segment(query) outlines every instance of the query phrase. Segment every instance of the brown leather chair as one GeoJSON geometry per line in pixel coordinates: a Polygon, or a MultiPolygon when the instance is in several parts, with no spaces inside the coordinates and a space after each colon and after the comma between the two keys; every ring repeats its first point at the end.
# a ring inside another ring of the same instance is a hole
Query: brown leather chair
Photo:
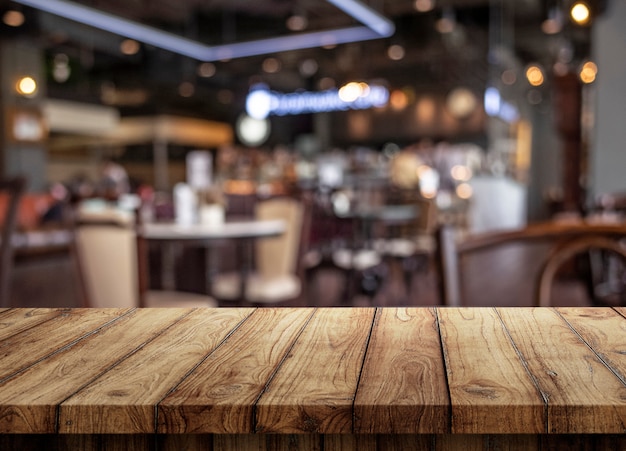
{"type": "Polygon", "coordinates": [[[555,279],[559,270],[567,262],[576,256],[585,252],[602,250],[621,256],[624,261],[626,261],[626,247],[622,240],[613,237],[600,235],[592,235],[590,236],[582,236],[571,240],[567,240],[555,247],[542,266],[537,287],[536,302],[538,306],[546,307],[551,305],[552,291],[555,279]]]}
{"type": "Polygon", "coordinates": [[[616,223],[589,223],[582,220],[575,221],[550,221],[532,224],[520,229],[490,232],[460,237],[452,227],[441,227],[437,233],[437,259],[440,278],[440,298],[443,305],[459,306],[464,304],[464,293],[469,281],[468,273],[477,274],[466,262],[473,257],[510,246],[518,251],[514,246],[537,246],[537,252],[521,253],[509,255],[507,261],[490,262],[491,266],[479,267],[477,272],[484,283],[485,303],[491,304],[487,298],[488,292],[493,290],[487,283],[495,280],[505,296],[523,298],[528,305],[547,305],[552,283],[557,271],[570,257],[596,248],[607,249],[621,254],[620,240],[626,237],[626,224],[616,223]],[[518,292],[528,293],[528,300],[518,292]]]}
{"type": "Polygon", "coordinates": [[[0,307],[8,307],[10,303],[10,295],[11,275],[13,267],[13,251],[12,238],[17,226],[19,204],[26,187],[26,180],[21,177],[16,177],[10,179],[0,180],[0,223],[2,226],[0,237],[0,307]]]}

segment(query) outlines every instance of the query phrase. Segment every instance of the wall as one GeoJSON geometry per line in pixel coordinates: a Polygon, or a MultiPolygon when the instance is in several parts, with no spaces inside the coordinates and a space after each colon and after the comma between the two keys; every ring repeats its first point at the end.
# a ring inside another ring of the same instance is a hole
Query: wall
{"type": "Polygon", "coordinates": [[[593,33],[593,46],[592,53],[599,69],[598,79],[594,86],[596,90],[596,116],[591,138],[591,195],[596,196],[603,193],[626,192],[626,27],[626,2],[622,0],[613,0],[608,3],[607,11],[595,23],[593,33]]]}
{"type": "Polygon", "coordinates": [[[40,112],[40,101],[46,96],[44,71],[40,50],[33,43],[7,41],[0,43],[0,52],[2,64],[0,70],[0,114],[2,125],[0,129],[0,176],[26,174],[28,178],[28,189],[38,191],[44,189],[46,184],[45,175],[47,156],[44,142],[17,141],[11,137],[10,128],[12,112],[31,111],[40,112]],[[38,82],[39,89],[37,95],[32,98],[23,98],[16,93],[14,87],[18,78],[25,75],[33,76],[38,82]]]}

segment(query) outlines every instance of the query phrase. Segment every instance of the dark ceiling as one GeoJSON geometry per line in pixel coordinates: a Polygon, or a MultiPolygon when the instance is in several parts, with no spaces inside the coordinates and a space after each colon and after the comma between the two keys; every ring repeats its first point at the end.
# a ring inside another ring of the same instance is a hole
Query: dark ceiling
{"type": "MultiPolygon", "coordinates": [[[[50,97],[109,103],[118,106],[124,114],[173,113],[229,120],[241,109],[250,83],[262,81],[273,89],[286,92],[301,89],[320,90],[320,81],[330,77],[340,84],[353,80],[383,80],[392,88],[410,87],[415,90],[446,90],[464,84],[479,93],[484,89],[493,73],[510,65],[521,67],[532,60],[550,65],[564,41],[581,57],[589,50],[589,30],[568,26],[558,35],[548,36],[540,30],[550,0],[438,0],[433,11],[421,13],[415,10],[413,0],[373,0],[364,2],[395,22],[396,32],[392,37],[351,44],[343,44],[331,49],[319,48],[214,62],[215,74],[210,77],[201,77],[197,71],[200,61],[145,45],[135,55],[125,56],[120,51],[121,37],[15,4],[7,0],[0,0],[1,11],[17,7],[26,13],[26,23],[17,29],[0,25],[1,34],[5,39],[21,37],[32,39],[45,49],[48,72],[52,73],[55,56],[61,53],[68,55],[71,72],[69,79],[61,83],[50,77],[47,90],[50,97]],[[458,25],[452,33],[443,34],[436,31],[435,26],[442,13],[442,6],[453,10],[458,25]],[[404,58],[395,62],[387,57],[387,47],[399,43],[407,50],[404,58]],[[276,57],[282,65],[278,72],[266,74],[261,67],[268,56],[276,57]],[[182,82],[190,82],[194,88],[193,95],[182,97],[178,88],[182,82]],[[302,74],[302,62],[310,59],[317,62],[317,71],[302,74]],[[497,48],[505,51],[489,52],[497,48]]],[[[74,0],[78,3],[212,45],[291,34],[284,23],[296,11],[308,17],[308,31],[355,25],[355,21],[330,3],[318,0],[74,0]]]]}

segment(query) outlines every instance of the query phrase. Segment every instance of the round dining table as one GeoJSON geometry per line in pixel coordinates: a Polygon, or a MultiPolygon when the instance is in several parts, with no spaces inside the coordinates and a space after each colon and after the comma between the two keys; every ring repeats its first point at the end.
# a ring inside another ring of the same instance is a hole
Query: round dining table
{"type": "MultiPolygon", "coordinates": [[[[145,240],[165,244],[164,249],[165,254],[161,273],[164,289],[175,289],[175,275],[174,267],[175,263],[174,248],[181,244],[195,244],[207,247],[220,241],[227,240],[236,240],[238,258],[242,284],[240,293],[245,293],[245,286],[246,276],[252,268],[252,243],[255,239],[276,237],[282,235],[286,229],[286,222],[281,220],[236,219],[217,224],[209,224],[195,223],[191,224],[165,223],[144,223],[138,231],[145,240]]],[[[210,294],[212,277],[217,268],[216,253],[207,251],[205,281],[206,293],[210,294]]]]}

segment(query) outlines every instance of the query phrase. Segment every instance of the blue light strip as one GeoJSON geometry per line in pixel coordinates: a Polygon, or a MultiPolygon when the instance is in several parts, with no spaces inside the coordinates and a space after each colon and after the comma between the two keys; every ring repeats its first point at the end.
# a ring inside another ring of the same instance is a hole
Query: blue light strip
{"type": "Polygon", "coordinates": [[[102,11],[65,0],[14,0],[15,2],[97,28],[136,40],[166,50],[202,61],[213,61],[259,55],[336,44],[369,40],[391,36],[395,30],[393,23],[383,16],[356,0],[326,0],[365,25],[361,26],[298,34],[216,46],[209,46],[193,40],[134,22],[102,11]]]}
{"type": "Polygon", "coordinates": [[[394,33],[395,29],[393,22],[381,15],[376,11],[367,6],[360,1],[356,0],[325,0],[332,4],[363,24],[382,37],[386,37],[390,36],[394,33]]]}

